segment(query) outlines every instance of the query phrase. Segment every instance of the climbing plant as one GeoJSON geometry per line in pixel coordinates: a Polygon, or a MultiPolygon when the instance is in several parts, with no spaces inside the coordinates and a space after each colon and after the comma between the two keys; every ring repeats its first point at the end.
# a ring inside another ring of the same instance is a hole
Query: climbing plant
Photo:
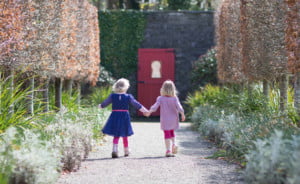
{"type": "Polygon", "coordinates": [[[144,13],[136,11],[99,11],[99,20],[101,32],[100,36],[101,44],[101,63],[106,69],[112,73],[113,77],[117,78],[124,77],[129,77],[131,74],[136,72],[137,66],[137,55],[138,49],[143,38],[145,23],[146,22],[144,13]]]}

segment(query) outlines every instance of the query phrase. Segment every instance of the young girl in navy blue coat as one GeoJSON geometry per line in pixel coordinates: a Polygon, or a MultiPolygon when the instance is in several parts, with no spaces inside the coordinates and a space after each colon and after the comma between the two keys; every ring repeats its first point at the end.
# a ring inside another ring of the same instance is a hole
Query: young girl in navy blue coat
{"type": "Polygon", "coordinates": [[[128,136],[130,136],[134,134],[131,123],[129,112],[129,106],[130,104],[135,108],[144,113],[144,114],[149,111],[143,106],[130,94],[126,93],[130,85],[128,79],[121,78],[115,82],[112,88],[113,92],[111,95],[100,104],[99,103],[99,108],[104,108],[111,104],[112,104],[112,112],[109,117],[102,131],[103,133],[114,137],[113,139],[113,143],[112,158],[118,158],[118,146],[119,138],[121,137],[123,138],[124,152],[124,156],[129,156],[128,140],[128,136]]]}

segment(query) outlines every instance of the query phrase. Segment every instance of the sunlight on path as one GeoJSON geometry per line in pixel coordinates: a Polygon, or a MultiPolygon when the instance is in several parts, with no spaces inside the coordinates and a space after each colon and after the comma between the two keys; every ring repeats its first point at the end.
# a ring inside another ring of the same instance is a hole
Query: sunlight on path
{"type": "Polygon", "coordinates": [[[128,157],[123,157],[122,141],[119,145],[119,154],[121,157],[117,159],[111,159],[111,137],[106,137],[107,141],[104,145],[97,148],[97,150],[91,153],[89,158],[83,163],[81,169],[77,172],[61,176],[57,184],[133,184],[173,184],[177,183],[182,184],[201,184],[212,183],[219,184],[226,183],[230,184],[237,183],[243,183],[241,179],[241,175],[238,171],[236,166],[220,160],[203,159],[206,157],[212,155],[215,150],[211,144],[203,139],[199,139],[198,133],[190,131],[190,124],[182,122],[180,130],[176,131],[177,139],[177,143],[179,147],[179,152],[176,157],[168,158],[164,157],[165,151],[163,138],[163,134],[158,123],[133,123],[133,127],[135,134],[129,138],[129,146],[132,154],[128,157]]]}

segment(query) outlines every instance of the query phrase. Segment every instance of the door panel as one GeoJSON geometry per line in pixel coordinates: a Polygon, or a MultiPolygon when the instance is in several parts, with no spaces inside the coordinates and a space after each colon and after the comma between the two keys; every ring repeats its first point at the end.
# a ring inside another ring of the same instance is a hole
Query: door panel
{"type": "MultiPolygon", "coordinates": [[[[175,65],[175,60],[174,49],[139,49],[138,54],[138,101],[142,104],[147,108],[154,104],[157,98],[160,94],[160,89],[163,82],[168,79],[174,81],[175,77],[174,75],[175,65]]],[[[152,114],[154,116],[159,116],[159,110],[152,114]]],[[[138,115],[143,115],[139,111],[138,115]]]]}

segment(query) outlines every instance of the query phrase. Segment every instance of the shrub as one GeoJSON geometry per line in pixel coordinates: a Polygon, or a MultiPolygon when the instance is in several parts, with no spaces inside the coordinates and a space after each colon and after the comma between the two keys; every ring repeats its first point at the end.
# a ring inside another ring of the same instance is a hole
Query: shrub
{"type": "MultiPolygon", "coordinates": [[[[36,108],[34,114],[36,114],[33,118],[27,114],[27,104],[26,100],[31,91],[27,88],[24,89],[25,84],[25,80],[20,80],[14,84],[13,90],[11,87],[11,84],[14,76],[10,76],[6,78],[0,77],[0,134],[8,128],[12,126],[25,127],[36,127],[39,125],[34,123],[35,119],[39,118],[39,113],[41,112],[41,108],[36,108]]],[[[20,78],[20,75],[18,75],[14,78],[20,78]]]]}
{"type": "Polygon", "coordinates": [[[268,137],[273,133],[275,129],[279,129],[285,132],[286,135],[294,135],[299,131],[287,123],[287,119],[282,118],[284,117],[274,115],[272,111],[266,109],[263,113],[259,112],[245,113],[238,112],[209,105],[204,105],[196,108],[191,119],[192,119],[193,125],[198,129],[201,134],[214,141],[227,150],[229,156],[240,161],[244,162],[244,155],[248,153],[248,151],[252,149],[254,145],[253,142],[257,139],[262,139],[268,137]]]}
{"type": "Polygon", "coordinates": [[[93,138],[98,138],[102,137],[101,129],[105,119],[107,118],[108,112],[103,110],[101,114],[98,109],[98,114],[94,114],[96,113],[95,107],[94,110],[92,109],[78,113],[60,111],[45,129],[45,139],[51,141],[54,147],[60,151],[62,155],[63,170],[73,171],[80,169],[81,161],[86,158],[91,150],[93,142],[93,138]],[[94,112],[92,113],[88,111],[94,112]]]}
{"type": "Polygon", "coordinates": [[[189,94],[185,103],[187,104],[192,108],[187,110],[189,112],[196,107],[200,105],[212,105],[222,109],[226,109],[226,112],[233,112],[231,113],[240,112],[244,113],[251,112],[262,112],[269,108],[266,102],[265,96],[261,93],[261,87],[259,86],[253,88],[251,94],[246,91],[242,91],[234,88],[234,87],[231,88],[215,86],[208,84],[199,90],[194,92],[194,94],[189,94]]]}
{"type": "Polygon", "coordinates": [[[208,105],[204,106],[199,106],[193,110],[195,111],[194,112],[191,117],[191,121],[193,122],[194,126],[198,127],[197,128],[202,124],[209,120],[217,121],[223,117],[224,113],[220,108],[211,105],[208,105]]]}
{"type": "Polygon", "coordinates": [[[26,129],[17,129],[13,127],[9,128],[0,138],[0,181],[6,183],[54,183],[59,175],[59,170],[66,170],[73,171],[79,168],[82,160],[86,158],[91,150],[93,144],[102,137],[101,129],[104,122],[109,114],[109,112],[105,110],[100,110],[96,108],[91,108],[77,112],[79,113],[62,111],[53,116],[49,115],[43,119],[43,122],[38,122],[46,128],[41,129],[34,129],[30,130],[26,129]]]}
{"type": "Polygon", "coordinates": [[[292,140],[291,141],[291,146],[293,151],[292,151],[291,155],[287,155],[289,159],[289,161],[287,164],[291,167],[289,167],[287,176],[288,178],[288,182],[286,183],[292,184],[296,184],[300,183],[300,169],[299,171],[300,165],[300,136],[293,136],[292,140]]]}
{"type": "Polygon", "coordinates": [[[91,128],[85,127],[88,126],[81,123],[73,123],[73,120],[69,119],[62,119],[55,123],[50,125],[46,128],[47,134],[49,134],[51,137],[50,141],[52,141],[54,147],[61,151],[62,156],[61,160],[63,164],[63,170],[73,171],[79,169],[81,164],[81,161],[86,158],[91,150],[91,144],[92,133],[91,128]]]}
{"type": "Polygon", "coordinates": [[[112,76],[111,72],[107,71],[104,66],[101,66],[100,64],[100,71],[101,71],[98,79],[97,86],[112,86],[115,81],[115,80],[112,76]]]}
{"type": "Polygon", "coordinates": [[[288,159],[287,155],[290,155],[290,148],[288,145],[288,141],[283,138],[283,133],[278,131],[274,131],[276,132],[270,137],[264,140],[258,139],[255,143],[255,149],[245,156],[248,161],[245,171],[245,178],[247,182],[254,183],[270,183],[279,184],[284,183],[288,166],[288,159]]]}
{"type": "Polygon", "coordinates": [[[198,60],[194,62],[193,68],[191,74],[191,78],[193,86],[196,87],[203,86],[209,83],[212,84],[216,84],[217,82],[217,63],[215,53],[216,55],[215,49],[211,49],[204,55],[200,56],[198,60]]]}
{"type": "Polygon", "coordinates": [[[275,131],[270,137],[263,139],[259,139],[254,142],[255,146],[253,150],[246,155],[246,158],[248,162],[244,173],[246,181],[250,183],[284,183],[295,184],[300,182],[300,174],[299,170],[300,162],[300,138],[299,134],[296,136],[285,135],[282,131],[275,131]]]}
{"type": "Polygon", "coordinates": [[[21,183],[44,184],[55,183],[59,175],[60,166],[60,155],[58,150],[53,148],[50,142],[41,140],[40,138],[40,134],[35,132],[31,130],[25,129],[21,132],[17,132],[16,128],[12,127],[7,130],[2,136],[2,143],[0,149],[0,161],[1,165],[0,174],[7,176],[6,180],[10,183],[21,183]]]}
{"type": "Polygon", "coordinates": [[[225,103],[226,102],[222,102],[228,98],[227,90],[224,89],[218,86],[214,86],[210,84],[207,84],[207,85],[199,90],[196,91],[192,94],[188,94],[188,95],[185,102],[188,106],[189,108],[187,109],[188,115],[191,115],[192,111],[197,107],[201,105],[207,105],[205,104],[214,105],[220,105],[225,103]]]}
{"type": "Polygon", "coordinates": [[[112,92],[111,86],[106,86],[108,87],[94,87],[91,94],[86,97],[83,101],[83,105],[84,104],[87,106],[96,106],[104,101],[112,92]]]}

